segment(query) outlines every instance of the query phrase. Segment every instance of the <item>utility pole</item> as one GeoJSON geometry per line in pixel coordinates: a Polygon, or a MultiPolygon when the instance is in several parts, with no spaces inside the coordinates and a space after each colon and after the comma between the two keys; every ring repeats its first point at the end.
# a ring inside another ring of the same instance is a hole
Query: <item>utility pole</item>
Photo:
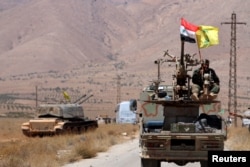
{"type": "MultiPolygon", "coordinates": [[[[233,11],[231,18],[231,22],[223,22],[220,24],[230,24],[231,26],[231,31],[230,50],[230,54],[229,73],[229,87],[228,98],[229,96],[228,105],[228,111],[230,114],[233,110],[234,114],[237,114],[237,107],[236,109],[237,103],[237,72],[236,74],[237,68],[237,62],[236,57],[237,59],[236,44],[236,25],[239,24],[247,24],[244,22],[237,22],[236,19],[236,15],[233,11]]],[[[235,117],[234,122],[236,128],[237,126],[237,117],[235,117]]]]}
{"type": "Polygon", "coordinates": [[[35,93],[36,91],[35,95],[36,93],[36,110],[38,107],[38,86],[36,84],[35,89],[35,93]]]}
{"type": "Polygon", "coordinates": [[[121,84],[120,80],[123,79],[119,76],[121,75],[117,75],[117,78],[113,78],[117,80],[117,93],[116,104],[120,103],[121,101],[121,84]]]}

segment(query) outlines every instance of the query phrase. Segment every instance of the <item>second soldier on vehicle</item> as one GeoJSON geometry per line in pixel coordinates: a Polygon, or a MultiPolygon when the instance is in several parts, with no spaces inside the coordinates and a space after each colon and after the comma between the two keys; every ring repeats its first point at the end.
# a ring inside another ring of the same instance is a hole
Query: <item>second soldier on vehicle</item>
{"type": "Polygon", "coordinates": [[[219,87],[220,82],[219,78],[216,74],[215,70],[209,67],[209,60],[206,59],[206,60],[201,63],[201,67],[197,69],[193,72],[192,81],[193,85],[192,86],[192,92],[191,99],[195,101],[198,101],[202,95],[203,92],[202,92],[204,84],[204,75],[207,74],[209,75],[210,80],[210,84],[209,89],[210,93],[209,96],[211,100],[215,99],[220,90],[220,85],[219,87]]]}

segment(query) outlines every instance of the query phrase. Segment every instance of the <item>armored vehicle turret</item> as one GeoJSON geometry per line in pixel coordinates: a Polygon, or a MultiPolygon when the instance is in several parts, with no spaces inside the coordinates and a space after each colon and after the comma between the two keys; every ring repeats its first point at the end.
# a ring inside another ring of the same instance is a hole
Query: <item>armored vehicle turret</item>
{"type": "Polygon", "coordinates": [[[37,109],[37,117],[26,122],[21,125],[21,127],[23,134],[30,137],[39,136],[41,137],[47,135],[45,136],[51,135],[69,133],[76,133],[78,134],[88,130],[92,130],[97,128],[98,126],[97,120],[91,120],[84,116],[84,112],[83,108],[80,104],[76,103],[69,103],[65,104],[41,104],[37,109]]]}

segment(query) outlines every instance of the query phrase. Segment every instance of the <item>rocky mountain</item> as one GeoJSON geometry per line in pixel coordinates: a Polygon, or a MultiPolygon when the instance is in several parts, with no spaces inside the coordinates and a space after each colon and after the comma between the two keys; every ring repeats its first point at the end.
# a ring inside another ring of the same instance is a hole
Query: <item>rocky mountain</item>
{"type": "MultiPolygon", "coordinates": [[[[162,57],[163,51],[168,50],[171,55],[180,55],[180,18],[184,18],[191,23],[198,25],[209,25],[218,27],[220,44],[215,46],[200,50],[201,57],[210,59],[212,67],[216,69],[221,79],[222,86],[220,95],[224,101],[224,106],[226,107],[228,90],[230,50],[231,25],[221,24],[223,22],[230,22],[232,12],[237,13],[237,21],[248,23],[244,25],[237,25],[237,81],[239,96],[248,96],[249,92],[248,81],[250,77],[248,68],[250,45],[249,46],[250,35],[248,22],[250,14],[249,6],[250,2],[242,0],[205,0],[88,0],[0,0],[0,22],[1,26],[0,37],[0,82],[1,88],[0,93],[27,93],[34,92],[34,87],[38,85],[41,95],[45,90],[60,88],[78,90],[78,93],[94,93],[94,98],[89,103],[89,110],[95,104],[95,111],[102,114],[113,110],[117,101],[138,97],[139,91],[152,80],[156,78],[157,69],[153,61],[162,57]]],[[[174,66],[165,63],[162,67],[162,79],[170,83],[174,66]]],[[[185,43],[185,53],[196,54],[199,60],[199,51],[196,44],[185,43]]]]}

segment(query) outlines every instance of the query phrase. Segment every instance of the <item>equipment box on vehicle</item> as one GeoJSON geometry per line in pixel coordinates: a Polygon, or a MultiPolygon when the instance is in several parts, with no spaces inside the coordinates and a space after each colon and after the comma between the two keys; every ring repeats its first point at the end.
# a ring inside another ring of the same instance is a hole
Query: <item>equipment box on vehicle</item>
{"type": "Polygon", "coordinates": [[[191,123],[172,123],[171,126],[171,132],[180,133],[195,133],[195,124],[191,123]]]}

